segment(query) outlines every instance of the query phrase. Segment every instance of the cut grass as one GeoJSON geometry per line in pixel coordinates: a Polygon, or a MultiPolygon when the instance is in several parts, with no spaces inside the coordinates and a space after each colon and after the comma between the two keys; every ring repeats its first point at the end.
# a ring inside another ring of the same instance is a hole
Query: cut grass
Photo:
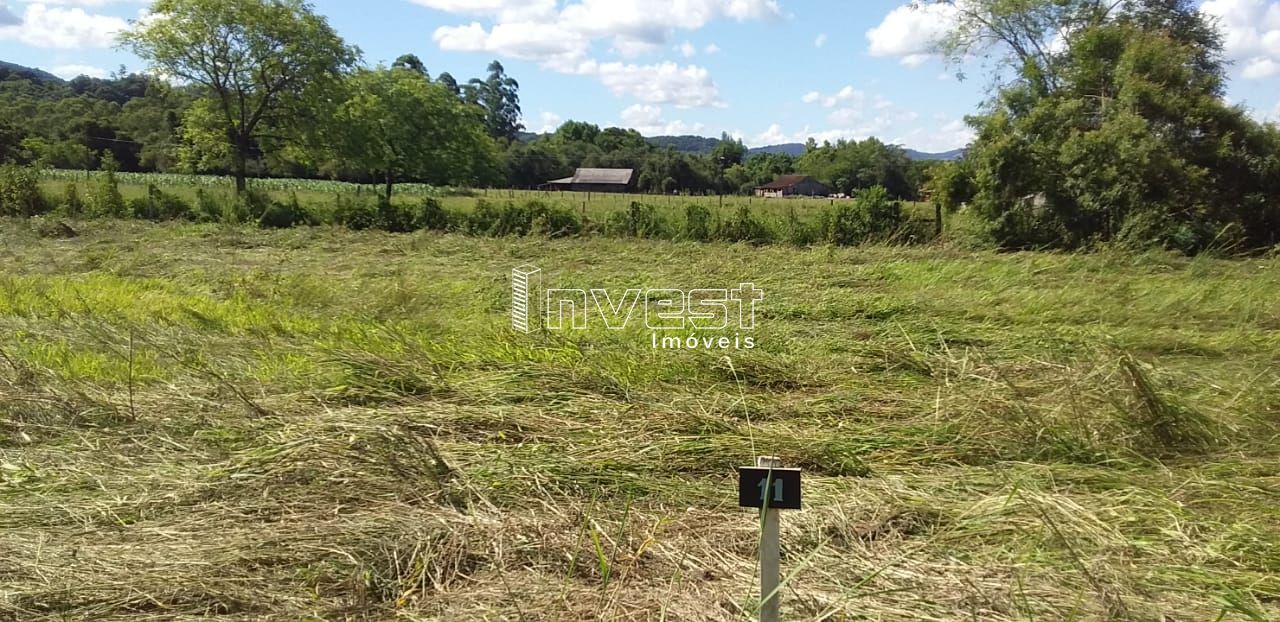
{"type": "Polygon", "coordinates": [[[278,231],[115,222],[74,223],[80,238],[44,240],[19,221],[0,223],[0,512],[0,620],[131,619],[548,619],[744,620],[754,613],[756,520],[734,504],[734,467],[765,453],[806,469],[806,510],[783,516],[786,619],[1021,620],[1277,619],[1280,615],[1280,329],[1280,263],[1275,259],[1230,261],[1151,255],[998,254],[947,248],[806,249],[599,239],[563,240],[357,233],[325,228],[278,231]],[[510,269],[529,262],[544,269],[547,284],[580,287],[732,287],[750,281],[766,291],[754,352],[655,351],[642,330],[519,335],[507,330],[510,269]]]}

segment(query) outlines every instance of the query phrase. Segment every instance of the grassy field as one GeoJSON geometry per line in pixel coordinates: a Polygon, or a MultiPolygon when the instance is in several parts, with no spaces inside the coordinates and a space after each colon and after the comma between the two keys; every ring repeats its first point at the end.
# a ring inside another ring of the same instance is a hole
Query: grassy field
{"type": "Polygon", "coordinates": [[[784,515],[785,620],[1274,620],[1280,610],[1280,259],[1188,259],[1158,254],[995,254],[948,247],[791,248],[608,239],[471,238],[456,235],[356,233],[326,227],[272,231],[204,225],[73,222],[78,238],[43,238],[26,222],[0,224],[0,620],[744,620],[755,612],[757,517],[736,507],[736,467],[768,453],[805,469],[805,510],[784,515]],[[724,288],[751,281],[766,292],[753,351],[659,351],[642,330],[515,333],[509,329],[509,272],[523,263],[540,266],[547,286],[724,288]]]}
{"type": "MultiPolygon", "coordinates": [[[[564,207],[584,217],[584,221],[602,223],[611,215],[625,211],[633,201],[653,206],[661,217],[673,222],[683,220],[686,206],[697,205],[707,207],[716,219],[729,219],[742,205],[750,208],[753,213],[768,220],[779,221],[792,217],[807,221],[813,219],[819,211],[851,200],[796,198],[782,200],[740,196],[700,196],[554,192],[548,191],[482,189],[470,190],[461,195],[449,191],[420,184],[399,184],[392,195],[396,205],[417,206],[427,196],[438,197],[446,209],[464,213],[472,212],[481,199],[496,204],[536,200],[564,207]]],[[[196,203],[197,192],[203,192],[223,203],[232,203],[234,194],[230,179],[213,176],[119,173],[119,189],[126,200],[146,197],[149,183],[190,203],[196,203]]],[[[321,214],[331,212],[338,196],[366,196],[372,198],[382,191],[382,187],[327,181],[291,179],[251,180],[251,186],[261,190],[274,200],[285,202],[296,196],[301,204],[321,214]]],[[[56,203],[64,196],[68,186],[75,184],[81,197],[89,196],[99,177],[98,173],[54,170],[45,172],[41,190],[56,203]]],[[[910,220],[933,222],[935,217],[934,207],[927,203],[905,202],[903,211],[910,220]]]]}

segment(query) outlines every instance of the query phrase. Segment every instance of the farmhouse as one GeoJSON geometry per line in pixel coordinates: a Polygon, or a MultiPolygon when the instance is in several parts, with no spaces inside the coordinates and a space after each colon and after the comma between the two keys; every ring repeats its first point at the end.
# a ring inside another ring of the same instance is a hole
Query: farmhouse
{"type": "Polygon", "coordinates": [[[572,177],[550,181],[544,184],[544,188],[551,190],[582,192],[625,193],[633,190],[634,174],[634,169],[628,169],[578,168],[572,177]]]}
{"type": "Polygon", "coordinates": [[[756,188],[756,196],[769,198],[795,196],[828,196],[832,191],[821,183],[809,176],[799,175],[784,175],[779,177],[772,183],[756,188]]]}

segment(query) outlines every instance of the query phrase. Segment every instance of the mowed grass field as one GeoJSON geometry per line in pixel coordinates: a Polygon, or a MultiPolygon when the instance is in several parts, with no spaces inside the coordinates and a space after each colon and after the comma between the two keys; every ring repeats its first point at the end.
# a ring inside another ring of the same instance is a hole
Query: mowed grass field
{"type": "Polygon", "coordinates": [[[73,222],[75,239],[45,239],[24,221],[0,222],[0,620],[745,620],[755,613],[757,517],[736,507],[736,467],[768,453],[805,469],[805,510],[783,515],[784,620],[1275,620],[1280,609],[1280,260],[1113,254],[995,254],[947,247],[796,248],[606,239],[479,238],[301,228],[283,231],[136,222],[73,222]],[[749,281],[765,291],[752,351],[658,351],[644,330],[516,333],[509,329],[510,270],[525,263],[541,267],[547,287],[721,288],[749,281]]]}

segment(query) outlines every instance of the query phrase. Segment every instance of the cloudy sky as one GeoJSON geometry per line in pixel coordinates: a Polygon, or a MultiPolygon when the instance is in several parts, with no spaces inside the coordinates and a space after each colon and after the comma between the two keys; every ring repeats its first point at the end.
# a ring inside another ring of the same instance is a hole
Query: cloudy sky
{"type": "MultiPolygon", "coordinates": [[[[948,16],[943,10],[912,10],[899,0],[313,0],[316,7],[349,42],[360,47],[369,63],[389,62],[402,53],[418,53],[433,75],[447,70],[460,80],[481,75],[489,60],[497,57],[520,82],[526,124],[531,131],[549,131],[567,118],[634,128],[647,135],[732,133],[753,146],[818,139],[877,137],[921,150],[940,151],[963,146],[971,136],[961,121],[984,97],[988,83],[980,67],[968,67],[968,80],[956,80],[956,69],[927,54],[930,39],[946,28],[948,16]]],[[[144,69],[139,60],[113,48],[114,34],[147,11],[143,0],[0,0],[0,60],[35,66],[63,76],[104,75],[122,65],[132,70],[144,69]]],[[[1250,109],[1256,117],[1280,120],[1280,0],[1205,0],[1201,9],[1219,19],[1234,66],[1229,99],[1250,109]]]]}

